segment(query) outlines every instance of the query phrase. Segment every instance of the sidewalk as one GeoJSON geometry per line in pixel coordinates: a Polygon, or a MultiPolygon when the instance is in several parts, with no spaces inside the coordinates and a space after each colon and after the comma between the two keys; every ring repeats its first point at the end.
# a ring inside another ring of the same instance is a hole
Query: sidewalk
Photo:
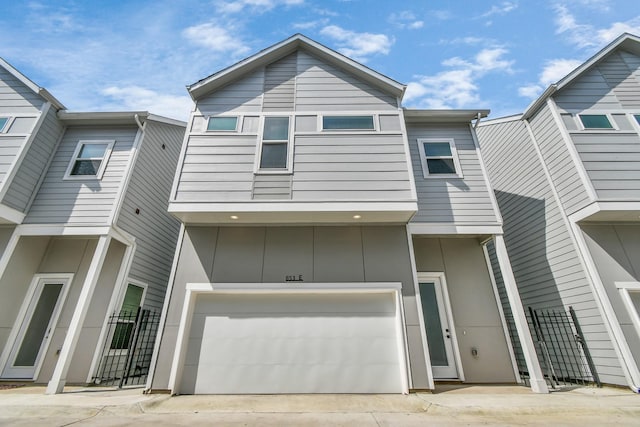
{"type": "Polygon", "coordinates": [[[100,388],[81,388],[67,387],[64,394],[49,396],[44,394],[45,387],[26,386],[17,388],[0,390],[0,425],[32,426],[36,425],[57,426],[75,425],[118,426],[134,425],[151,426],[211,425],[238,426],[242,425],[279,426],[285,425],[308,426],[342,425],[347,426],[401,426],[518,425],[588,426],[611,425],[640,425],[640,397],[625,389],[584,387],[541,395],[531,393],[527,388],[515,386],[487,386],[439,387],[435,394],[421,393],[407,395],[307,395],[191,396],[143,395],[140,389],[117,390],[100,388]]]}

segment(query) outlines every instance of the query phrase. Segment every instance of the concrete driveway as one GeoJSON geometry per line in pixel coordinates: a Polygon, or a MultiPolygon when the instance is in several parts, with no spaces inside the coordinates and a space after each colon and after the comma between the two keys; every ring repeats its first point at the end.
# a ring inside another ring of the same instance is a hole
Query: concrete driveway
{"type": "Polygon", "coordinates": [[[52,396],[44,395],[44,386],[25,386],[17,388],[0,390],[0,425],[51,426],[85,425],[102,426],[170,426],[199,425],[234,426],[280,426],[284,425],[307,426],[426,426],[494,425],[498,426],[539,425],[567,426],[640,425],[640,396],[624,389],[583,387],[554,392],[548,395],[533,394],[527,388],[515,386],[441,386],[434,394],[422,393],[403,395],[300,395],[194,396],[143,395],[140,389],[116,390],[100,388],[66,388],[63,394],[52,396]]]}

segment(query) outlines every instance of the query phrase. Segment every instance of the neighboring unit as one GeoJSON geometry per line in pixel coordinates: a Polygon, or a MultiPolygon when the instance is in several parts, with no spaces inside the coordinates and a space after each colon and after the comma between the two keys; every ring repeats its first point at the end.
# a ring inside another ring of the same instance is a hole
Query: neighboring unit
{"type": "Polygon", "coordinates": [[[523,304],[534,309],[573,309],[592,357],[595,370],[603,383],[630,386],[636,393],[640,387],[640,179],[640,37],[624,34],[557,83],[551,86],[521,115],[483,122],[478,129],[480,143],[505,223],[505,239],[523,304]]]}
{"type": "Polygon", "coordinates": [[[487,111],[438,111],[402,110],[400,101],[406,87],[303,36],[296,35],[188,87],[196,106],[190,117],[170,199],[169,211],[183,222],[161,325],[161,335],[147,388],[177,393],[405,393],[412,389],[434,389],[434,380],[513,383],[520,380],[483,245],[494,236],[520,338],[524,344],[532,388],[540,393],[546,391],[502,241],[501,220],[482,165],[471,122],[487,115],[487,111]]]}
{"type": "MultiPolygon", "coordinates": [[[[106,327],[112,312],[137,311],[139,306],[147,310],[161,310],[180,223],[166,212],[172,178],[164,172],[175,169],[184,132],[184,123],[143,112],[106,113],[71,113],[45,90],[37,86],[9,64],[0,60],[0,200],[0,380],[27,380],[48,384],[47,393],[60,393],[66,383],[87,383],[97,381],[105,359],[117,353],[127,359],[127,348],[120,341],[132,337],[134,320],[121,321],[112,329],[106,327]]],[[[147,375],[143,360],[132,367],[132,375],[147,375]]]]}

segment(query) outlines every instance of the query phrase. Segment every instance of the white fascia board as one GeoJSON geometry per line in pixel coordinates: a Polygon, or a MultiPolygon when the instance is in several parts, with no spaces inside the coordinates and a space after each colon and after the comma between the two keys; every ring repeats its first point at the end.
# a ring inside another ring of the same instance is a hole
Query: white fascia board
{"type": "Polygon", "coordinates": [[[47,101],[54,105],[57,109],[63,110],[67,108],[45,89],[39,86],[7,62],[4,59],[0,58],[0,65],[4,68],[17,79],[35,93],[43,97],[47,101]]]}
{"type": "Polygon", "coordinates": [[[0,204],[0,223],[21,224],[25,218],[26,214],[3,204],[0,204]]]}
{"type": "Polygon", "coordinates": [[[597,201],[599,202],[594,202],[568,216],[569,220],[574,223],[590,219],[595,215],[602,212],[632,212],[636,211],[640,212],[640,201],[597,201]]]}
{"type": "Polygon", "coordinates": [[[291,202],[289,201],[281,203],[273,202],[266,202],[262,203],[257,201],[230,203],[192,203],[172,202],[169,206],[169,212],[173,213],[188,212],[219,213],[242,212],[356,212],[363,211],[367,212],[380,211],[386,211],[390,212],[394,211],[417,210],[417,202],[413,200],[408,201],[387,202],[373,201],[345,202],[328,201],[326,202],[317,201],[309,202],[291,202]]]}
{"type": "Polygon", "coordinates": [[[18,236],[109,236],[127,245],[131,245],[135,243],[135,237],[127,232],[115,226],[72,226],[61,224],[24,224],[16,227],[16,232],[18,236]]]}
{"type": "Polygon", "coordinates": [[[186,283],[186,290],[196,293],[292,293],[302,292],[323,293],[376,293],[399,292],[402,286],[401,282],[364,282],[360,283],[354,282],[339,283],[297,282],[286,282],[282,283],[186,283]]]}
{"type": "Polygon", "coordinates": [[[409,229],[412,235],[502,235],[503,233],[502,225],[498,224],[478,225],[443,224],[425,223],[409,223],[409,229]]]}
{"type": "Polygon", "coordinates": [[[186,128],[187,124],[187,122],[162,116],[151,113],[147,116],[147,120],[151,120],[157,122],[165,124],[177,126],[186,128]]]}
{"type": "Polygon", "coordinates": [[[521,120],[523,115],[521,114],[515,114],[517,115],[508,116],[497,118],[488,118],[480,122],[477,127],[481,127],[494,125],[496,124],[507,123],[521,120]]]}

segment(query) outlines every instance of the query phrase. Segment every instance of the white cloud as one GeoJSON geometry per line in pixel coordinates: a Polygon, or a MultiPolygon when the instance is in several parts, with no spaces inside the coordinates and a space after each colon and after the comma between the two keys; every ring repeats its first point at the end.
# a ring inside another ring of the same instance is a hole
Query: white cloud
{"type": "Polygon", "coordinates": [[[186,120],[189,113],[192,107],[192,102],[188,95],[178,96],[160,93],[138,86],[129,86],[121,87],[114,86],[102,89],[101,93],[114,101],[109,105],[112,109],[131,110],[140,110],[149,111],[155,114],[186,120]]]}
{"type": "Polygon", "coordinates": [[[418,29],[424,27],[424,21],[417,19],[413,13],[409,11],[402,11],[397,13],[392,13],[389,18],[390,22],[403,29],[418,29]]]}
{"type": "Polygon", "coordinates": [[[404,101],[425,108],[461,108],[476,105],[480,100],[476,81],[490,73],[512,73],[513,60],[503,59],[508,52],[505,48],[496,47],[481,50],[471,61],[456,57],[443,61],[442,65],[454,69],[441,72],[432,76],[419,76],[417,81],[409,83],[405,94],[404,101]]]}
{"type": "Polygon", "coordinates": [[[214,52],[233,52],[237,54],[245,53],[250,49],[241,40],[239,36],[231,34],[229,30],[223,27],[210,23],[205,23],[199,25],[188,27],[182,32],[183,36],[195,44],[203,46],[214,52]]]}
{"type": "Polygon", "coordinates": [[[338,26],[332,25],[323,28],[319,33],[337,41],[339,45],[338,50],[345,55],[358,61],[365,62],[368,56],[379,54],[388,54],[394,41],[384,34],[360,33],[344,29],[338,26]]]}
{"type": "Polygon", "coordinates": [[[234,1],[219,1],[215,3],[218,12],[226,14],[231,14],[243,12],[247,9],[254,13],[262,13],[270,10],[278,6],[290,6],[303,4],[305,0],[236,0],[234,1]]]}
{"type": "Polygon", "coordinates": [[[583,62],[579,60],[569,59],[555,59],[546,62],[542,71],[536,84],[529,84],[521,87],[517,90],[520,96],[533,99],[539,96],[545,88],[551,84],[556,83],[572,71],[583,62]]]}
{"type": "Polygon", "coordinates": [[[311,21],[295,23],[291,26],[295,29],[305,30],[327,25],[329,21],[327,18],[323,18],[325,19],[322,19],[311,21]]]}
{"type": "Polygon", "coordinates": [[[624,22],[614,22],[607,28],[596,29],[593,25],[579,23],[566,6],[562,4],[557,4],[553,7],[556,13],[556,34],[562,34],[566,35],[571,43],[582,49],[588,49],[599,48],[613,40],[624,32],[634,33],[635,34],[640,33],[640,15],[624,22]]]}
{"type": "Polygon", "coordinates": [[[500,5],[494,5],[486,12],[479,16],[479,18],[484,18],[495,15],[504,15],[514,10],[518,7],[518,2],[503,1],[500,5]]]}

